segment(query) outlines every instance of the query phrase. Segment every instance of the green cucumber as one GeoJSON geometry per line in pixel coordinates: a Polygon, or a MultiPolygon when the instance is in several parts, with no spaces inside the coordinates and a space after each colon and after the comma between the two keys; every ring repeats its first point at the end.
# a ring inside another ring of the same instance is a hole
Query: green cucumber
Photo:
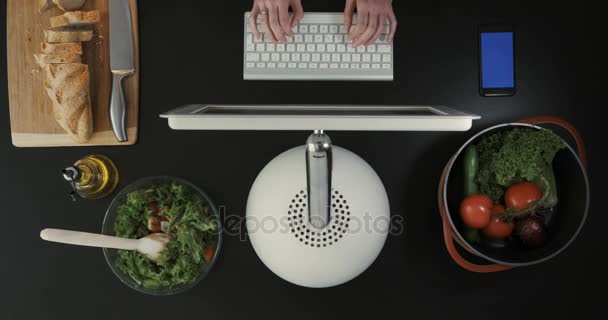
{"type": "MultiPolygon", "coordinates": [[[[464,190],[464,196],[466,197],[479,194],[479,189],[476,178],[479,166],[479,157],[477,149],[474,144],[469,144],[465,149],[463,155],[464,190]]],[[[465,226],[465,239],[470,243],[478,243],[480,240],[479,230],[465,226]]]]}

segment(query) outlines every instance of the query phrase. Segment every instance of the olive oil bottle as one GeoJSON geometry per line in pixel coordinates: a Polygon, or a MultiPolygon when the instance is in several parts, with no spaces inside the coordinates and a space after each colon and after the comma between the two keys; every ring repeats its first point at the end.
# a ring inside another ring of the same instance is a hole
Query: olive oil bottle
{"type": "Polygon", "coordinates": [[[94,154],[86,156],[78,161],[72,166],[66,168],[62,171],[64,179],[72,184],[73,191],[71,194],[74,200],[76,199],[75,194],[86,199],[99,199],[109,196],[116,188],[119,181],[119,174],[116,166],[112,160],[102,155],[94,154]]]}

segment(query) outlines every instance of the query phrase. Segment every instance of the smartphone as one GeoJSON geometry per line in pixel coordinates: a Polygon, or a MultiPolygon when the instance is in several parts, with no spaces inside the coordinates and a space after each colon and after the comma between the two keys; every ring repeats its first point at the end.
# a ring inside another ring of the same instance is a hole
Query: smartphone
{"type": "Polygon", "coordinates": [[[516,93],[515,76],[514,37],[513,27],[508,25],[484,25],[479,27],[479,65],[480,94],[487,97],[496,96],[512,96],[516,93]]]}

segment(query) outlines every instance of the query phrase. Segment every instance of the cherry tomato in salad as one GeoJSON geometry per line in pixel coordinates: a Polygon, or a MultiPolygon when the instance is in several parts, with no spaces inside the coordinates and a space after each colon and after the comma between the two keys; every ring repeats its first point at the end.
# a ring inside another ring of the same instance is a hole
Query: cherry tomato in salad
{"type": "Polygon", "coordinates": [[[506,191],[505,196],[505,203],[508,208],[515,211],[521,211],[529,208],[533,206],[536,202],[542,198],[543,194],[540,188],[536,185],[532,183],[528,182],[523,182],[512,186],[506,191]]]}
{"type": "Polygon", "coordinates": [[[491,218],[490,222],[482,231],[485,236],[489,238],[496,239],[503,239],[507,237],[512,234],[515,225],[511,222],[506,222],[502,221],[501,217],[506,213],[506,209],[501,205],[495,205],[491,211],[491,218]]]}
{"type": "Polygon", "coordinates": [[[214,256],[215,252],[215,248],[211,246],[204,249],[204,255],[207,262],[208,263],[210,263],[212,260],[214,256]]]}
{"type": "Polygon", "coordinates": [[[477,229],[481,229],[485,227],[490,223],[491,211],[494,202],[486,195],[480,194],[467,197],[461,202],[460,209],[460,215],[465,225],[471,228],[477,229]]]}

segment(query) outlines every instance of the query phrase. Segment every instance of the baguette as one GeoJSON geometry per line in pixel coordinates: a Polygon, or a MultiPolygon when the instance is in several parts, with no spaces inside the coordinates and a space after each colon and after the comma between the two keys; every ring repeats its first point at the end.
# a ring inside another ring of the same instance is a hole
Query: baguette
{"type": "Polygon", "coordinates": [[[82,55],[83,54],[81,42],[69,43],[59,43],[55,44],[51,43],[43,42],[41,44],[41,50],[43,54],[47,54],[51,55],[58,54],[78,54],[82,55]]]}
{"type": "Polygon", "coordinates": [[[45,78],[44,85],[48,95],[53,104],[53,114],[55,119],[62,128],[75,140],[80,143],[85,143],[90,139],[93,129],[92,111],[89,88],[90,84],[90,78],[88,66],[83,64],[75,63],[69,64],[48,64],[45,68],[45,78]]]}
{"type": "Polygon", "coordinates": [[[51,28],[76,27],[96,24],[99,20],[99,11],[95,10],[96,11],[75,11],[67,12],[62,15],[50,18],[51,28]]]}
{"type": "Polygon", "coordinates": [[[69,53],[67,54],[36,54],[34,55],[36,62],[41,66],[39,67],[45,68],[47,64],[55,64],[78,63],[82,63],[82,54],[77,54],[69,53]]]}
{"type": "Polygon", "coordinates": [[[61,10],[66,11],[75,10],[79,9],[83,6],[86,1],[87,0],[52,0],[54,4],[58,6],[61,10]]]}
{"type": "Polygon", "coordinates": [[[90,41],[93,36],[93,31],[62,31],[44,30],[45,37],[45,41],[51,43],[79,42],[90,41]]]}

